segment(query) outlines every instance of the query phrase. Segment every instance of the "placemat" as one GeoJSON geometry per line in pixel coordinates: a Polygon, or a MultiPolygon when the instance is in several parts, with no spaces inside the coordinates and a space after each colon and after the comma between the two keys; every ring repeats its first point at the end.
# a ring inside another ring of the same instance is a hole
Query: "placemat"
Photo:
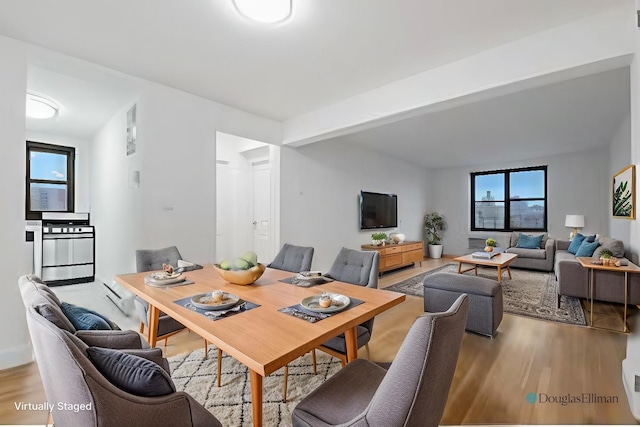
{"type": "Polygon", "coordinates": [[[284,283],[291,284],[302,287],[309,287],[329,283],[334,281],[334,279],[329,277],[324,276],[301,279],[296,276],[293,276],[278,280],[284,283]]]}
{"type": "Polygon", "coordinates": [[[248,301],[240,300],[238,304],[231,308],[226,310],[205,310],[198,308],[191,303],[191,297],[187,297],[173,302],[198,313],[214,321],[248,311],[255,308],[259,307],[260,305],[248,301]]]}
{"type": "Polygon", "coordinates": [[[291,316],[305,320],[312,323],[325,319],[334,315],[339,314],[357,306],[365,302],[365,301],[354,298],[350,298],[350,304],[344,309],[338,312],[332,313],[324,313],[314,312],[309,310],[305,308],[300,304],[294,305],[280,309],[278,311],[291,316]]]}

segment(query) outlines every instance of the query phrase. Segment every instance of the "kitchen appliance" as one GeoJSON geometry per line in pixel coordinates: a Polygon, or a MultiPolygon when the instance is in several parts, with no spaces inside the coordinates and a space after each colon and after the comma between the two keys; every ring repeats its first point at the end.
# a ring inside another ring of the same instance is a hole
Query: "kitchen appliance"
{"type": "Polygon", "coordinates": [[[34,260],[35,274],[41,277],[47,284],[52,286],[92,282],[95,277],[95,231],[89,220],[89,213],[74,213],[50,212],[42,214],[42,231],[39,239],[34,238],[34,260]]]}

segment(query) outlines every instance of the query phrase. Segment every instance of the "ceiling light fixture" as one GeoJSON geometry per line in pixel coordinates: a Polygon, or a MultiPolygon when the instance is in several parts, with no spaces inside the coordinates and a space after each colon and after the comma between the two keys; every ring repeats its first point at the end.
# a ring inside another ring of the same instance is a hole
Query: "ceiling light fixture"
{"type": "Polygon", "coordinates": [[[42,119],[53,118],[51,117],[57,116],[60,107],[58,103],[53,100],[43,96],[31,93],[27,93],[26,98],[26,116],[31,118],[42,119]]]}
{"type": "Polygon", "coordinates": [[[283,21],[292,15],[292,0],[233,0],[234,5],[240,14],[252,20],[264,23],[275,23],[283,21]]]}

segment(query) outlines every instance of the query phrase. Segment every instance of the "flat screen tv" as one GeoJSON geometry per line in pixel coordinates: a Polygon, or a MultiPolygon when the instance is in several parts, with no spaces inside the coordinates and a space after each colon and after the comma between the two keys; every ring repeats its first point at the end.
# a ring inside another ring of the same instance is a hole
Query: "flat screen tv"
{"type": "Polygon", "coordinates": [[[397,195],[393,194],[389,194],[361,191],[360,196],[360,230],[368,229],[389,228],[393,228],[397,227],[397,195]]]}

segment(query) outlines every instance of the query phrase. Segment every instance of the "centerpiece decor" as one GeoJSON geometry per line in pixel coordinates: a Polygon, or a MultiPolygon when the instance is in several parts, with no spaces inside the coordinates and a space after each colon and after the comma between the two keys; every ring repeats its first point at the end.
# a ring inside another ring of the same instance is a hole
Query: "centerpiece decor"
{"type": "Polygon", "coordinates": [[[372,233],[371,237],[371,241],[373,245],[378,246],[383,245],[387,238],[387,234],[383,232],[375,232],[377,233],[372,233]]]}
{"type": "Polygon", "coordinates": [[[484,251],[488,252],[492,252],[496,246],[497,245],[497,241],[493,238],[487,238],[485,242],[486,247],[485,245],[484,251]]]}

